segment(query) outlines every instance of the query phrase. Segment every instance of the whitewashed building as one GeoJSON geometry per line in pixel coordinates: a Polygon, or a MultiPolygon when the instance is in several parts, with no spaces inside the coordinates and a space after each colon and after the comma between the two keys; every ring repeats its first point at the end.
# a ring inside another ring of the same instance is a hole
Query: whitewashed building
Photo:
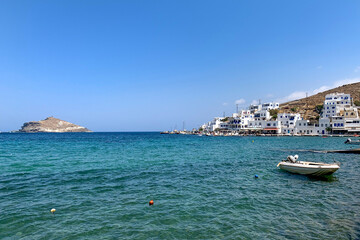
{"type": "Polygon", "coordinates": [[[212,132],[216,130],[214,129],[220,129],[223,122],[222,120],[225,118],[222,117],[216,117],[211,121],[202,125],[201,128],[205,131],[212,132]]]}
{"type": "Polygon", "coordinates": [[[350,95],[351,94],[337,93],[333,93],[331,94],[327,94],[325,98],[323,110],[323,117],[328,117],[337,116],[339,113],[341,108],[349,107],[352,105],[352,101],[350,95]]]}
{"type": "Polygon", "coordinates": [[[264,110],[278,109],[279,107],[279,103],[273,102],[267,102],[269,103],[264,103],[261,105],[261,109],[264,110]]]}
{"type": "Polygon", "coordinates": [[[328,134],[332,133],[336,134],[355,133],[360,133],[360,125],[359,108],[353,105],[350,94],[339,93],[327,94],[324,101],[321,117],[318,122],[311,122],[308,120],[304,120],[299,113],[279,113],[276,120],[273,120],[270,114],[270,110],[279,108],[279,103],[267,103],[256,105],[250,105],[249,110],[242,110],[237,113],[232,114],[232,117],[224,118],[215,118],[210,122],[202,126],[203,130],[211,132],[217,130],[235,133],[240,132],[255,132],[290,135],[311,135],[311,136],[328,134]]]}
{"type": "Polygon", "coordinates": [[[238,112],[240,113],[234,113],[232,117],[233,118],[229,118],[229,129],[232,130],[242,130],[247,128],[248,126],[249,121],[253,120],[254,118],[254,114],[251,113],[250,110],[242,110],[238,112]]]}
{"type": "Polygon", "coordinates": [[[302,118],[301,115],[297,113],[281,113],[277,115],[277,120],[281,122],[281,129],[282,127],[281,133],[284,134],[289,134],[291,135],[296,133],[296,131],[294,130],[296,126],[296,122],[303,119],[302,118]]]}

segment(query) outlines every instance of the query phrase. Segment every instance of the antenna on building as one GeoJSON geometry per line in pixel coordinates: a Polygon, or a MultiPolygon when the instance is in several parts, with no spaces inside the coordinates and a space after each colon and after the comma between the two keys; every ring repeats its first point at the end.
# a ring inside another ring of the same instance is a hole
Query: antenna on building
{"type": "Polygon", "coordinates": [[[225,112],[223,112],[223,116],[225,119],[225,112]]]}
{"type": "Polygon", "coordinates": [[[258,100],[259,106],[261,103],[261,99],[258,100]]]}
{"type": "Polygon", "coordinates": [[[238,104],[236,104],[236,113],[240,112],[239,111],[238,108],[238,104]]]}
{"type": "Polygon", "coordinates": [[[306,92],[306,99],[308,96],[308,92],[306,92]]]}

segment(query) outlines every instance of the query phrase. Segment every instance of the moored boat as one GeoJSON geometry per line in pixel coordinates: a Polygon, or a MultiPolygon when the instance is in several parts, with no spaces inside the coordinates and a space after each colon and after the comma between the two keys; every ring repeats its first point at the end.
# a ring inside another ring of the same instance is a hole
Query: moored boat
{"type": "Polygon", "coordinates": [[[353,140],[350,138],[349,138],[343,143],[348,144],[360,145],[360,140],[353,140]]]}
{"type": "Polygon", "coordinates": [[[319,176],[328,175],[332,174],[340,168],[340,163],[336,163],[330,164],[319,162],[313,162],[297,161],[298,157],[298,155],[294,155],[296,156],[288,156],[286,160],[284,160],[277,165],[281,169],[293,173],[305,175],[319,176]]]}

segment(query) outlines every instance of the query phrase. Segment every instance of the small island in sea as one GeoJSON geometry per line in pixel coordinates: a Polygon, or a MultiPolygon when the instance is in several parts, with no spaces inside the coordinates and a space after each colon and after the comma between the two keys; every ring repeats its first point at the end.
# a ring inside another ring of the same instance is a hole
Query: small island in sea
{"type": "Polygon", "coordinates": [[[27,133],[48,132],[60,132],[58,133],[67,132],[92,132],[92,131],[86,128],[66,121],[52,117],[49,117],[44,120],[36,121],[32,121],[24,123],[20,130],[16,131],[17,132],[27,133]]]}

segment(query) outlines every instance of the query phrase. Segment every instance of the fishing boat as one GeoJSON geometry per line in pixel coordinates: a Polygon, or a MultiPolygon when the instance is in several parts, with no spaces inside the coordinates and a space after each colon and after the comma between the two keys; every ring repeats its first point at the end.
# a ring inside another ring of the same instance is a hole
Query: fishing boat
{"type": "Polygon", "coordinates": [[[289,155],[286,160],[281,161],[277,166],[278,167],[283,170],[293,173],[305,175],[319,176],[328,175],[332,174],[340,168],[340,163],[336,162],[337,163],[330,164],[318,162],[312,162],[298,161],[298,155],[293,156],[289,155]]]}
{"type": "Polygon", "coordinates": [[[349,138],[343,143],[348,144],[360,145],[360,140],[353,140],[350,138],[349,138]]]}

